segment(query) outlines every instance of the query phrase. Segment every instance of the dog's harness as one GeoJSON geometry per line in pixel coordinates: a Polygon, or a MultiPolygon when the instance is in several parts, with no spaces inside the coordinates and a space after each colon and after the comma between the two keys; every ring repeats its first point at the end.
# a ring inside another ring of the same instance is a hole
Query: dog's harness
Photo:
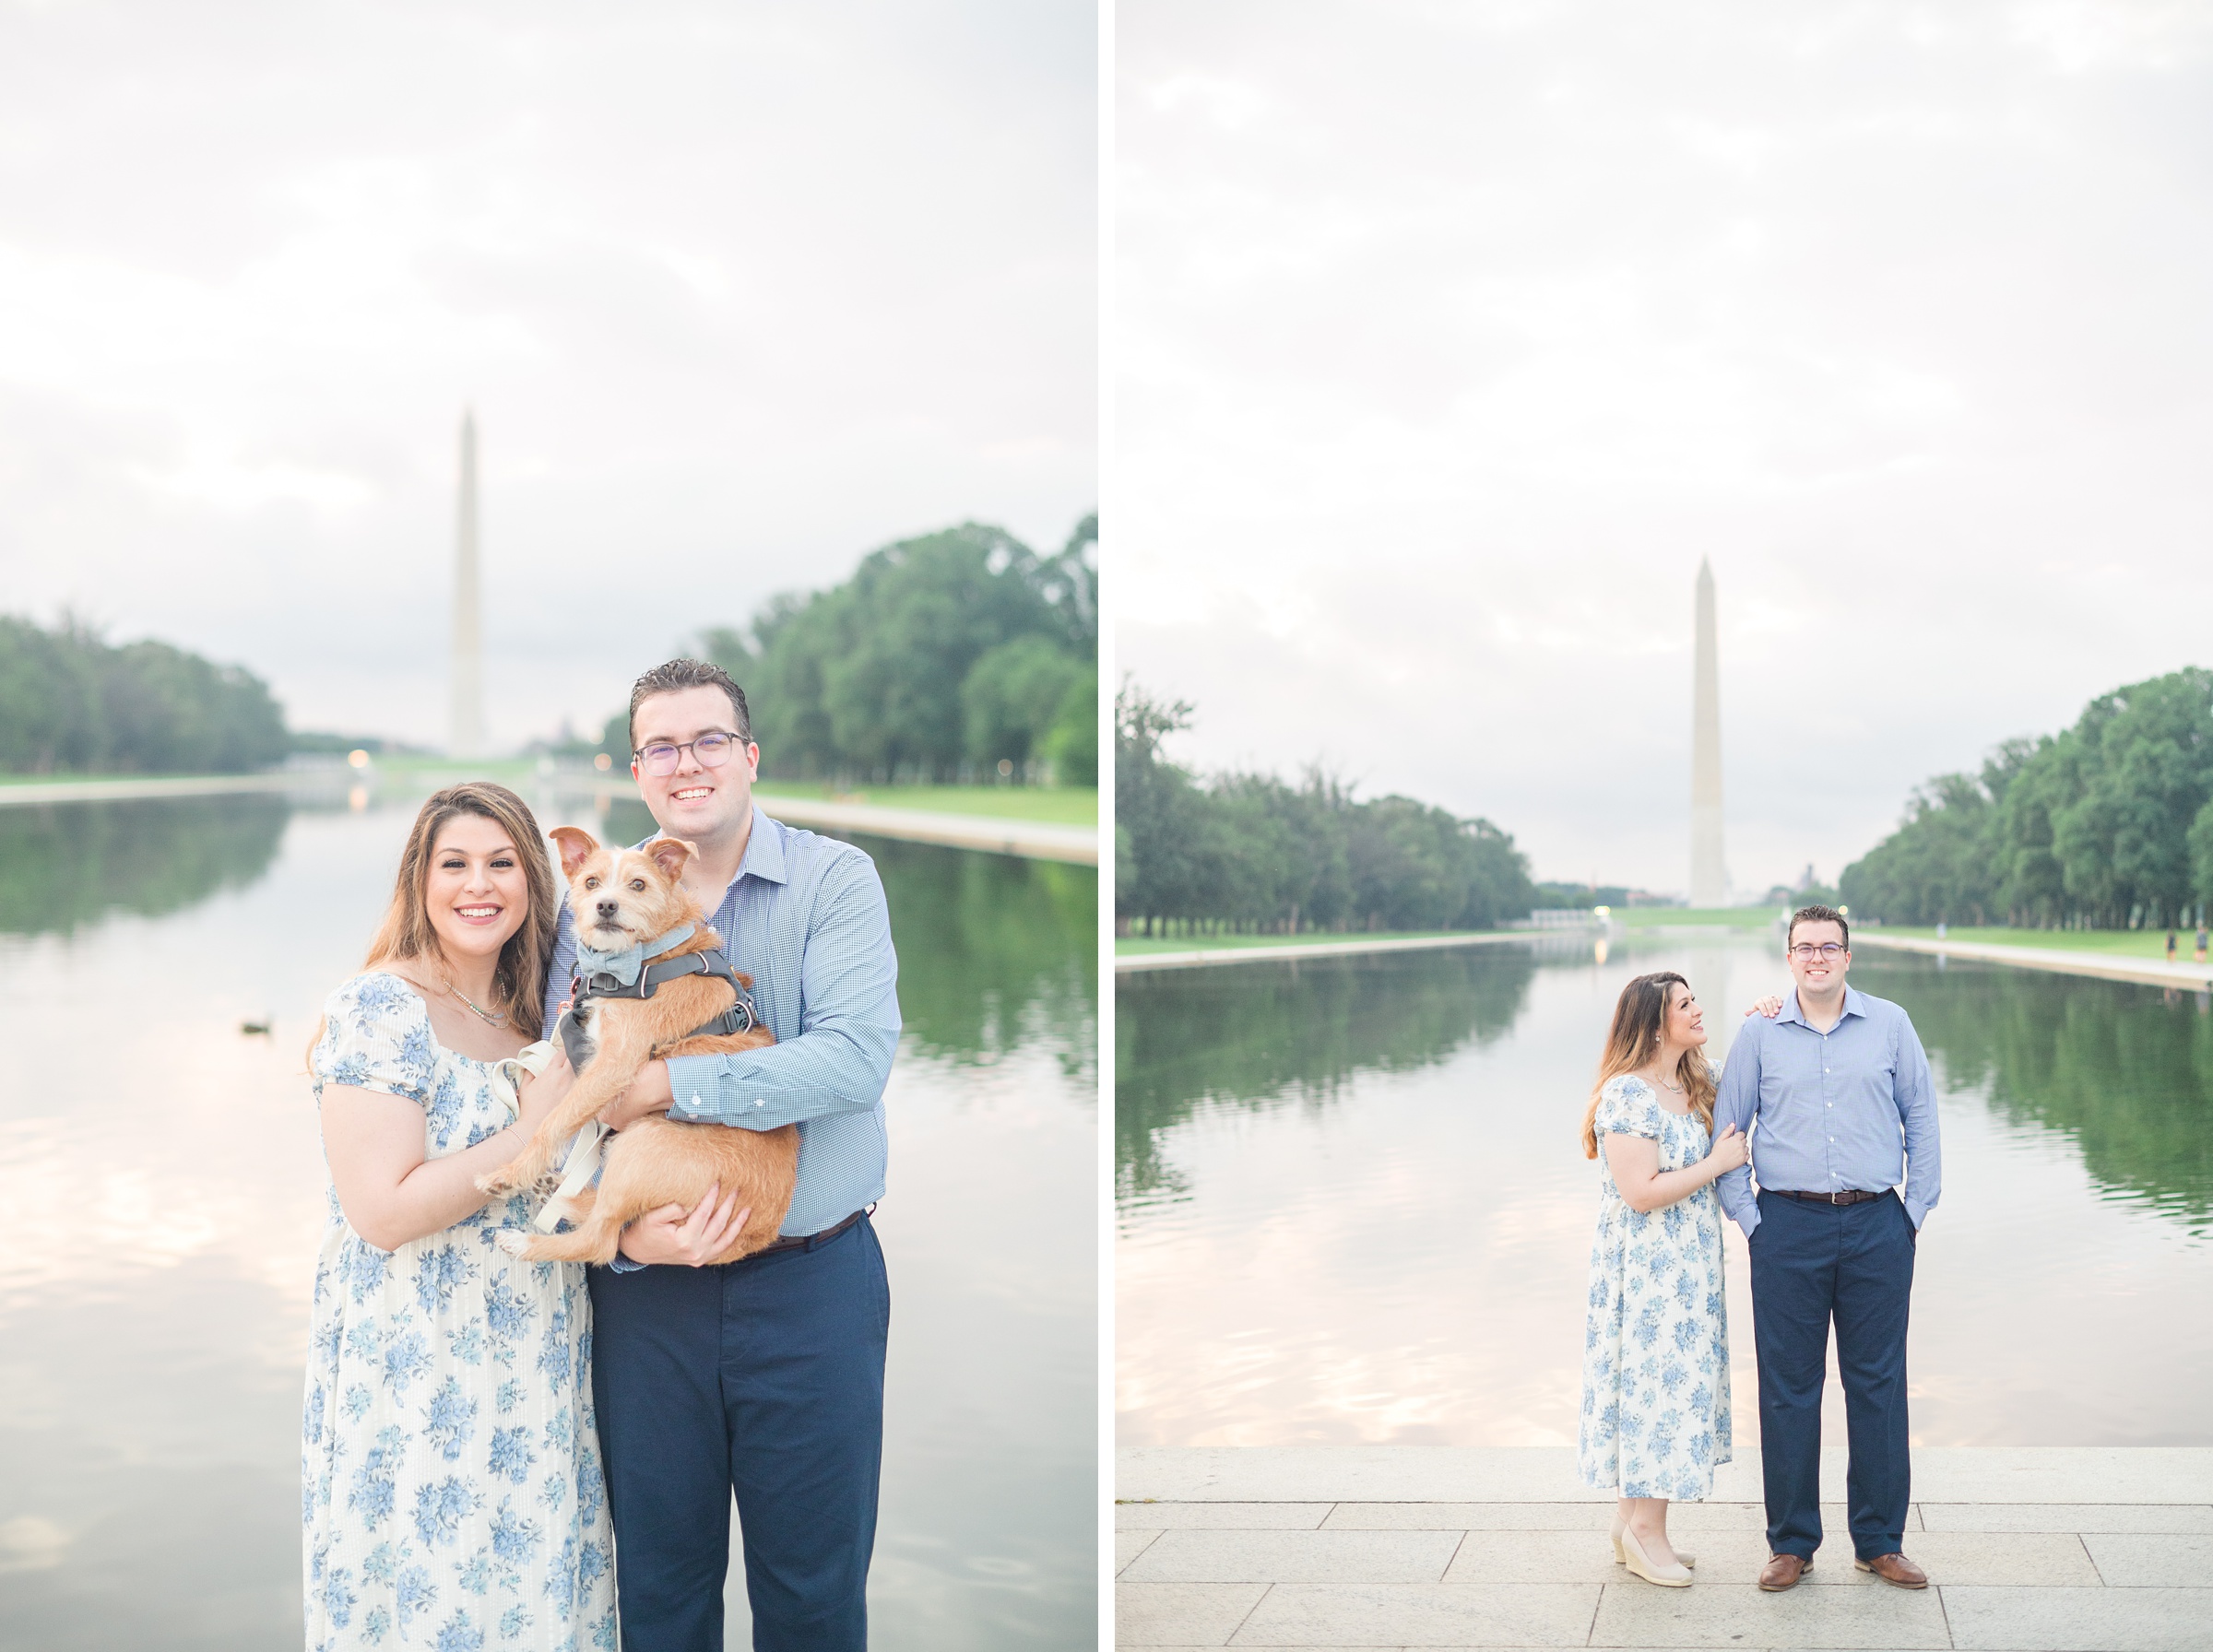
{"type": "MultiPolygon", "coordinates": [[[[735,996],[732,1005],[686,1037],[719,1035],[749,1032],[760,1023],[752,998],[720,950],[713,948],[642,965],[633,982],[625,984],[619,974],[599,971],[572,976],[572,1007],[562,1014],[555,1032],[574,1068],[581,1072],[591,1057],[579,1020],[579,1010],[592,998],[645,999],[668,982],[700,974],[728,982],[735,996]]],[[[602,1120],[589,1120],[572,1139],[556,1191],[547,1199],[533,1226],[549,1234],[572,1212],[574,1197],[598,1178],[603,1141],[611,1131],[602,1120]]],[[[511,1110],[520,1111],[515,1093],[520,1072],[541,1073],[551,1054],[550,1044],[542,1041],[523,1052],[511,1073],[501,1064],[504,1098],[511,1110]]],[[[674,937],[677,945],[689,937],[689,928],[674,937]]]]}
{"type": "Polygon", "coordinates": [[[593,998],[649,999],[666,983],[692,975],[704,975],[728,983],[735,997],[729,1008],[684,1036],[719,1036],[751,1032],[760,1023],[752,998],[719,949],[710,949],[644,964],[633,982],[626,985],[613,974],[576,974],[572,981],[572,1009],[562,1017],[558,1032],[573,1067],[581,1071],[590,1059],[577,1015],[593,998]]]}

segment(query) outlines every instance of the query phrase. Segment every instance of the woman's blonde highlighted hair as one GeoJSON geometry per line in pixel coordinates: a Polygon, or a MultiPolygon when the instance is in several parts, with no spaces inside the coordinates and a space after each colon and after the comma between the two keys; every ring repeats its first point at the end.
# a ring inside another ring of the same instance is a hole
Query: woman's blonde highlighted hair
{"type": "MultiPolygon", "coordinates": [[[[1672,985],[1689,985],[1679,973],[1663,972],[1636,977],[1627,984],[1620,996],[1582,1122],[1582,1142],[1586,1157],[1594,1160],[1599,1153],[1594,1121],[1604,1086],[1614,1078],[1645,1068],[1660,1050],[1672,985]]],[[[1675,1069],[1693,1110],[1711,1131],[1716,1080],[1700,1049],[1686,1050],[1675,1069]]]]}
{"type": "Polygon", "coordinates": [[[544,841],[530,808],[513,791],[491,782],[472,781],[444,788],[426,800],[408,833],[396,874],[392,900],[370,946],[363,968],[426,957],[444,967],[443,954],[424,901],[430,865],[441,831],[456,817],[474,816],[491,820],[509,835],[525,872],[529,905],[524,922],[503,945],[495,970],[490,1009],[505,1011],[512,1028],[535,1040],[542,1031],[544,985],[553,949],[558,903],[555,883],[544,841]]]}

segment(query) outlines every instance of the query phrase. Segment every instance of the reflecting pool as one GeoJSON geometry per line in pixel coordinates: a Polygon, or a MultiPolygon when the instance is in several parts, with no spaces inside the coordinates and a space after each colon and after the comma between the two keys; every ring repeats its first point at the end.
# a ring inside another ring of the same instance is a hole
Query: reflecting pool
{"type": "MultiPolygon", "coordinates": [[[[10,1056],[0,1114],[10,1149],[0,1163],[0,1647],[295,1648],[300,1645],[298,1427],[306,1323],[325,1176],[302,1057],[326,991],[354,971],[385,900],[414,802],[311,811],[268,796],[0,808],[0,1042],[10,1056]]],[[[1095,1614],[1095,873],[1088,869],[868,839],[888,889],[906,1027],[889,1096],[891,1191],[877,1214],[893,1292],[882,1522],[870,1590],[874,1632],[884,1646],[981,1649],[1089,1643],[1095,1614]]],[[[533,797],[542,824],[571,818],[609,836],[645,834],[642,808],[572,808],[533,797]]],[[[750,1645],[741,1581],[732,1580],[729,1645],[750,1645]]]]}
{"type": "MultiPolygon", "coordinates": [[[[1576,1136],[1614,999],[1633,974],[1679,969],[1699,994],[1719,1055],[1747,1005],[1789,985],[1777,938],[1676,935],[1613,941],[1514,941],[1454,950],[1126,974],[1118,981],[1118,1441],[1124,1445],[1452,1444],[1572,1445],[1596,1178],[1576,1136]]],[[[1940,1091],[1944,1193],[1919,1245],[1909,1359],[1914,1441],[1931,1446],[2212,1444],[2203,1377],[2213,1355],[2213,1005],[2200,995],[1859,949],[1852,984],[1907,1007],[1929,1051],[1940,1091]]],[[[1757,1442],[1757,1396],[1744,1245],[1734,1225],[1727,1230],[1737,1437],[1757,1442]]],[[[1841,1444],[1841,1404],[1832,1385],[1826,1426],[1841,1444]]]]}

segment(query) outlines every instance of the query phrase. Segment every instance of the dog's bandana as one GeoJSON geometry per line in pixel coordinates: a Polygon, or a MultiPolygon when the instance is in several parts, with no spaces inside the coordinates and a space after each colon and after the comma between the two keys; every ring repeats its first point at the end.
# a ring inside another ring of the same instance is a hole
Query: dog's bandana
{"type": "Polygon", "coordinates": [[[646,960],[681,945],[693,935],[695,926],[687,923],[653,940],[616,951],[603,951],[578,941],[575,974],[587,980],[598,974],[611,975],[623,986],[634,985],[646,960]]]}

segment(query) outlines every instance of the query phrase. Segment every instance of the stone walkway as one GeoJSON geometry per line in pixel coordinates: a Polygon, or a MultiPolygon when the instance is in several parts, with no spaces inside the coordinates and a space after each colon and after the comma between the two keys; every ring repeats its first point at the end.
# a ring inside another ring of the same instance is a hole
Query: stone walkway
{"type": "Polygon", "coordinates": [[[2203,1652],[2213,1647],[2213,1448],[1919,1449],[1905,1549],[1932,1576],[1928,1591],[1899,1591],[1855,1570],[1844,1516],[1842,1453],[1824,1456],[1825,1542],[1806,1580],[1787,1594],[1761,1595],[1754,1582],[1766,1555],[1757,1451],[1720,1471],[1713,1500],[1674,1509],[1669,1530],[1698,1560],[1695,1586],[1663,1590],[1614,1565],[1606,1536],[1612,1503],[1580,1487],[1567,1449],[1356,1448],[1124,1450],[1118,1468],[1117,1644],[1127,1647],[1354,1647],[1862,1648],[1984,1648],[2028,1652],[2203,1652]]]}

